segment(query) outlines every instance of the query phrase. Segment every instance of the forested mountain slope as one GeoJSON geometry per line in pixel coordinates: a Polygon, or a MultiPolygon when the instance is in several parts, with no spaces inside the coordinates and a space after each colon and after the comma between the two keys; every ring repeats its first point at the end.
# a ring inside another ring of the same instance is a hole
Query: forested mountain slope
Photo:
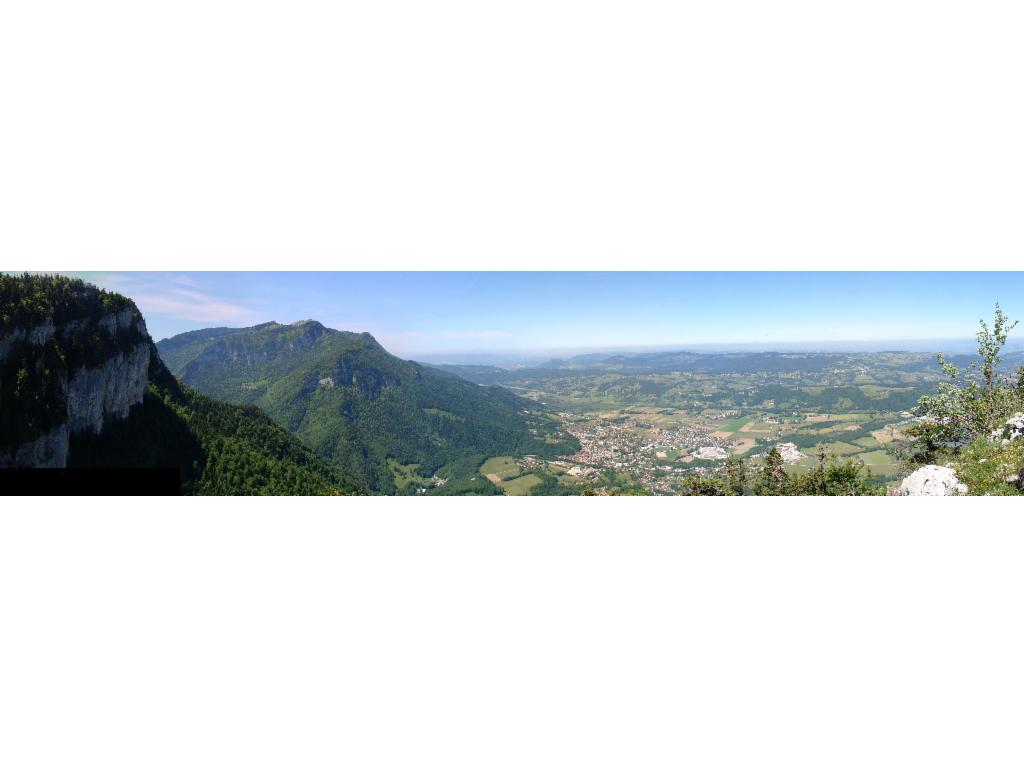
{"type": "Polygon", "coordinates": [[[63,276],[0,276],[0,464],[4,467],[156,467],[180,469],[184,493],[271,494],[355,493],[362,489],[356,482],[322,460],[259,410],[218,402],[180,385],[161,362],[139,311],[129,299],[63,276]]]}
{"type": "Polygon", "coordinates": [[[321,458],[256,407],[228,404],[201,394],[179,383],[169,372],[153,348],[148,389],[141,404],[134,406],[126,419],[108,424],[100,434],[86,433],[72,435],[68,466],[160,467],[173,466],[181,468],[183,493],[205,495],[351,495],[365,490],[358,482],[321,458]]]}
{"type": "Polygon", "coordinates": [[[235,403],[257,405],[323,456],[378,492],[394,492],[397,468],[415,465],[418,474],[427,477],[436,472],[449,475],[472,465],[470,459],[505,454],[533,454],[551,456],[576,450],[576,439],[557,432],[557,422],[532,403],[500,387],[479,386],[452,375],[392,356],[371,335],[332,330],[313,320],[286,325],[271,323],[236,330],[212,329],[173,337],[156,345],[181,381],[206,394],[235,403]]]}

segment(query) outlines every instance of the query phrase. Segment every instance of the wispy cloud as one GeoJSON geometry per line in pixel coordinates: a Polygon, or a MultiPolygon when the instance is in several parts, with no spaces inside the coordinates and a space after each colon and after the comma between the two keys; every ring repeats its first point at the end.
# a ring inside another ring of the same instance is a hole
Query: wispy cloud
{"type": "Polygon", "coordinates": [[[148,286],[145,292],[133,292],[132,297],[143,313],[160,314],[177,319],[190,321],[232,324],[249,324],[260,321],[258,313],[251,309],[196,290],[171,285],[159,293],[151,292],[152,287],[148,286]]]}
{"type": "Polygon", "coordinates": [[[399,332],[387,332],[383,331],[378,333],[378,337],[394,340],[412,340],[435,339],[451,340],[470,339],[482,339],[515,338],[514,334],[503,331],[488,330],[470,331],[448,331],[426,332],[415,330],[407,330],[399,332]]]}
{"type": "Polygon", "coordinates": [[[246,325],[258,322],[262,319],[258,312],[240,303],[222,298],[196,289],[198,283],[194,276],[178,273],[133,273],[98,272],[75,274],[100,287],[126,295],[138,305],[144,316],[151,318],[158,316],[191,322],[246,325]]]}

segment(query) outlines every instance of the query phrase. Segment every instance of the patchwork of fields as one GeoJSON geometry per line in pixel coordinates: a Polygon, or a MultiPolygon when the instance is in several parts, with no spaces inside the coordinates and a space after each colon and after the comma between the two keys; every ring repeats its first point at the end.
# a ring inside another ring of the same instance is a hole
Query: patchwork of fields
{"type": "Polygon", "coordinates": [[[785,452],[790,469],[799,473],[817,466],[820,448],[841,460],[861,461],[880,483],[894,480],[902,471],[901,457],[907,442],[903,429],[913,418],[909,411],[936,382],[936,371],[926,356],[884,352],[875,355],[748,356],[748,370],[641,371],[607,370],[522,370],[505,372],[502,384],[558,413],[562,428],[574,435],[584,447],[577,455],[529,467],[509,457],[490,458],[481,468],[481,474],[510,495],[542,490],[545,477],[555,477],[560,484],[643,488],[654,493],[672,493],[687,475],[720,471],[729,457],[742,457],[755,470],[770,446],[792,444],[785,452]],[[765,370],[756,368],[763,358],[765,370]]]}

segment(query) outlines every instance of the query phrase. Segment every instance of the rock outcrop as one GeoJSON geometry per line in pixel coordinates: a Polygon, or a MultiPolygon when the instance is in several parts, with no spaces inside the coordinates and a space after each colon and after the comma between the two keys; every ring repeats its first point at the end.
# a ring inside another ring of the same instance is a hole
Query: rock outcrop
{"type": "Polygon", "coordinates": [[[141,402],[147,388],[150,357],[150,345],[146,343],[137,343],[126,353],[122,352],[107,360],[101,367],[77,370],[71,378],[66,391],[68,419],[67,425],[71,433],[88,429],[95,433],[101,432],[105,419],[115,418],[122,419],[127,417],[131,406],[141,402]]]}
{"type": "Polygon", "coordinates": [[[39,325],[28,328],[16,329],[0,338],[0,362],[6,359],[12,349],[21,342],[26,342],[35,346],[41,346],[54,337],[56,330],[52,319],[47,319],[47,321],[39,325]]]}
{"type": "Polygon", "coordinates": [[[50,431],[31,441],[24,443],[12,448],[0,448],[0,468],[11,467],[25,467],[56,468],[65,467],[67,463],[69,443],[69,432],[66,424],[50,431]]]}
{"type": "Polygon", "coordinates": [[[1006,421],[1002,427],[992,432],[990,436],[990,441],[994,442],[998,442],[1002,445],[1008,445],[1012,442],[1019,439],[1024,438],[1024,413],[1016,413],[1006,421]]]}
{"type": "Polygon", "coordinates": [[[950,496],[963,495],[968,492],[967,486],[962,483],[951,468],[934,465],[926,465],[912,473],[903,480],[896,494],[900,496],[950,496]]]}
{"type": "MultiPolygon", "coordinates": [[[[66,415],[63,423],[14,445],[0,441],[0,467],[66,467],[71,433],[87,430],[98,434],[109,419],[126,419],[132,406],[142,402],[148,386],[152,344],[143,320],[133,306],[95,318],[73,318],[56,327],[52,319],[31,328],[16,329],[0,338],[0,363],[14,350],[21,349],[23,354],[26,344],[33,349],[53,344],[65,350],[80,338],[104,338],[110,353],[99,362],[92,360],[60,370],[56,390],[62,397],[66,415]]],[[[54,407],[61,407],[60,400],[54,395],[54,407]]]]}

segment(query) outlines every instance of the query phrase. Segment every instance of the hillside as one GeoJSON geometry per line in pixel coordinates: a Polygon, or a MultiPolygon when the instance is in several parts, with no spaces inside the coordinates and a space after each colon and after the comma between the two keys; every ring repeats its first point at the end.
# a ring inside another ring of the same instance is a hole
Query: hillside
{"type": "Polygon", "coordinates": [[[151,358],[149,385],[142,402],[133,408],[127,418],[107,425],[101,433],[79,432],[71,436],[68,467],[113,466],[122,467],[175,466],[181,468],[183,493],[203,495],[347,495],[361,492],[360,484],[324,461],[258,409],[228,404],[205,396],[179,383],[169,372],[154,348],[151,358]]]}
{"type": "MultiPolygon", "coordinates": [[[[377,492],[396,492],[408,476],[429,478],[435,475],[449,481],[448,492],[460,487],[487,456],[535,454],[547,457],[575,451],[578,445],[573,437],[558,433],[558,423],[535,404],[499,387],[478,386],[456,376],[390,355],[370,334],[332,330],[313,320],[286,325],[269,322],[249,328],[202,330],[160,341],[157,347],[173,373],[196,390],[231,403],[256,405],[324,457],[377,492]]],[[[492,492],[485,484],[480,491],[492,492]]]]}
{"type": "Polygon", "coordinates": [[[65,277],[27,276],[0,276],[0,467],[177,467],[181,472],[183,492],[203,494],[275,494],[354,493],[360,486],[321,459],[258,410],[218,402],[180,385],[162,363],[138,310],[129,299],[65,277]]]}

